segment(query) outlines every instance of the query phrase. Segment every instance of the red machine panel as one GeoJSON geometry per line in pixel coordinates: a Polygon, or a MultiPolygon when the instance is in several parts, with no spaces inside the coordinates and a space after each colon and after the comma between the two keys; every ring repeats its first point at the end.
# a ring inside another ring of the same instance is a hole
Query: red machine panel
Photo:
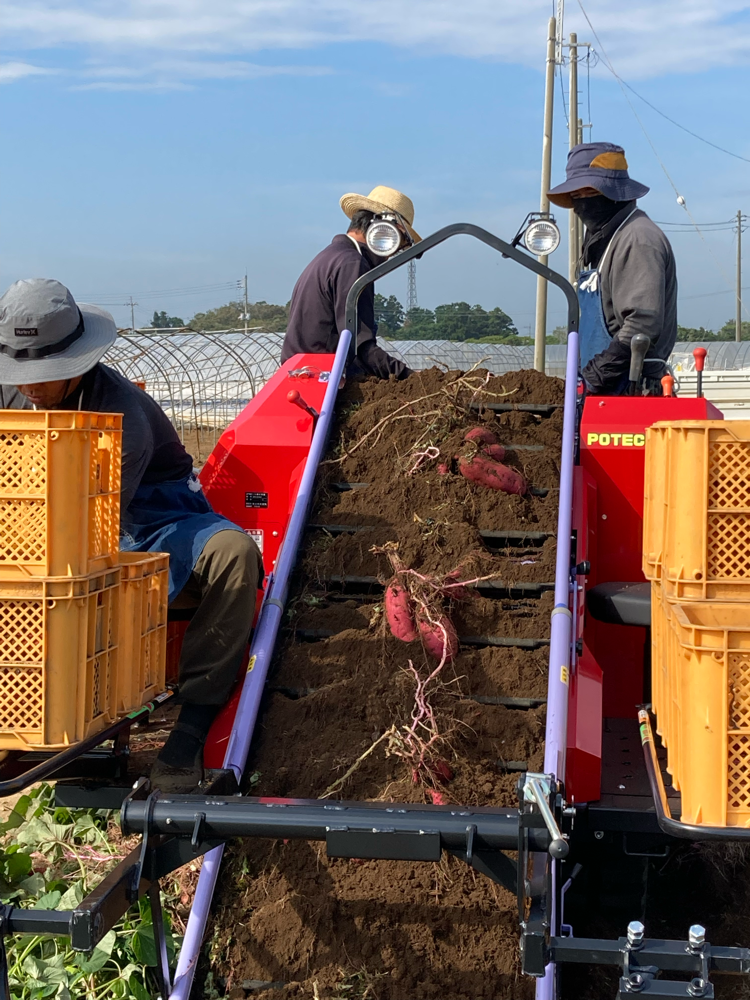
{"type": "MultiPolygon", "coordinates": [[[[580,467],[576,470],[573,521],[578,541],[577,559],[591,562],[586,586],[612,581],[644,581],[641,566],[644,471],[645,428],[660,420],[723,419],[720,411],[704,398],[668,397],[586,397],[580,429],[580,467]]],[[[603,717],[633,717],[644,696],[644,655],[647,629],[606,624],[584,615],[582,649],[571,684],[566,789],[578,801],[598,799],[601,768],[601,731],[603,717]]]]}
{"type": "Polygon", "coordinates": [[[299,405],[301,401],[319,413],[322,404],[334,355],[297,355],[285,363],[224,432],[200,474],[205,493],[215,510],[243,528],[256,539],[262,552],[266,574],[272,570],[296,496],[311,441],[314,418],[299,405]],[[291,402],[287,396],[295,389],[299,393],[300,402],[291,402]]]}
{"type": "MultiPolygon", "coordinates": [[[[215,510],[243,528],[257,541],[262,552],[266,575],[272,572],[296,497],[312,437],[314,418],[304,407],[320,412],[334,355],[297,355],[285,363],[224,432],[200,474],[205,493],[215,510]]],[[[204,763],[207,768],[221,768],[237,708],[241,689],[240,683],[214,722],[204,750],[204,763]]],[[[240,676],[248,667],[246,660],[240,676]]]]}

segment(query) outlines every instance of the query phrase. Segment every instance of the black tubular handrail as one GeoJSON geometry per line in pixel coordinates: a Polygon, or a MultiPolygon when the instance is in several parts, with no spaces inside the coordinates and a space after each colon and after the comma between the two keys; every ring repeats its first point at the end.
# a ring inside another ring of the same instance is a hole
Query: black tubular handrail
{"type": "Polygon", "coordinates": [[[648,712],[642,709],[639,713],[640,734],[650,788],[653,798],[657,821],[662,832],[676,838],[696,841],[750,841],[750,828],[733,826],[719,827],[684,823],[672,817],[661,771],[658,761],[651,722],[648,712]]]}
{"type": "Polygon", "coordinates": [[[356,332],[358,325],[358,301],[363,289],[384,275],[388,274],[453,236],[468,235],[477,239],[559,287],[566,296],[568,311],[568,332],[578,329],[579,307],[576,292],[568,280],[557,272],[541,264],[534,258],[480,227],[469,223],[455,223],[439,230],[410,247],[399,252],[357,279],[348,293],[346,303],[346,328],[352,332],[352,355],[356,354],[356,332]]]}

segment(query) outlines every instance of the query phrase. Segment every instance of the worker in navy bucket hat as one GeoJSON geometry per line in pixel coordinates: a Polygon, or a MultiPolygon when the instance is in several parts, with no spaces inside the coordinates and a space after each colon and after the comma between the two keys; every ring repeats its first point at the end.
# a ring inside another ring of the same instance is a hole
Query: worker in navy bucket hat
{"type": "Polygon", "coordinates": [[[123,414],[120,550],[162,552],[169,554],[169,607],[192,614],[183,642],[179,666],[179,717],[150,770],[151,783],[165,793],[194,792],[203,778],[203,748],[213,721],[232,691],[245,654],[263,569],[260,552],[254,541],[238,526],[213,511],[193,472],[193,463],[170,420],[155,399],[101,360],[118,337],[114,317],[95,305],[77,303],[68,288],[56,280],[36,278],[17,281],[0,297],[0,409],[79,410],[123,414]]]}
{"type": "Polygon", "coordinates": [[[599,395],[617,395],[628,391],[631,341],[635,334],[645,334],[650,340],[643,367],[642,390],[645,394],[661,395],[661,379],[668,371],[666,364],[677,336],[677,287],[675,259],[668,238],[636,203],[650,188],[630,177],[623,147],[607,142],[577,144],[568,154],[565,181],[548,192],[551,203],[572,210],[586,226],[577,285],[581,312],[579,338],[582,373],[586,390],[599,395]]]}

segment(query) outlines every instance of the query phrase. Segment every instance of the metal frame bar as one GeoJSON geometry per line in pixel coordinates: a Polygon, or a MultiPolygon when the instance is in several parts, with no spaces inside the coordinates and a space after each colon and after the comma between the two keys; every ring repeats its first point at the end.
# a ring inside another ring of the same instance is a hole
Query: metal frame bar
{"type": "MultiPolygon", "coordinates": [[[[439,842],[440,850],[465,850],[469,827],[474,851],[516,850],[518,846],[519,814],[517,809],[468,808],[452,806],[432,806],[403,803],[359,802],[180,795],[163,796],[155,793],[144,800],[129,795],[121,808],[121,825],[124,833],[158,834],[181,838],[193,837],[199,822],[200,840],[223,840],[239,837],[283,838],[321,841],[341,843],[344,834],[365,846],[364,834],[376,834],[387,842],[390,835],[400,841],[407,852],[401,859],[410,859],[408,837],[417,856],[423,849],[415,845],[417,840],[439,842]]],[[[535,851],[547,851],[552,841],[542,816],[536,811],[528,824],[529,845],[535,851]]],[[[389,847],[372,845],[367,854],[355,853],[350,857],[393,858],[389,847]]]]}
{"type": "Polygon", "coordinates": [[[124,730],[128,728],[144,713],[151,713],[154,709],[174,696],[175,692],[170,689],[157,696],[149,703],[98,733],[68,747],[11,779],[0,781],[0,798],[15,794],[27,788],[32,784],[43,780],[57,773],[62,769],[106,741],[115,738],[124,730]]]}
{"type": "MultiPolygon", "coordinates": [[[[346,303],[346,326],[349,331],[358,331],[358,300],[364,288],[431,249],[435,246],[457,235],[467,235],[475,238],[560,288],[566,296],[568,311],[568,332],[578,330],[579,308],[576,291],[566,278],[542,264],[539,261],[480,227],[470,223],[457,223],[442,228],[414,245],[396,254],[357,279],[348,293],[346,303]]],[[[356,332],[352,340],[352,357],[357,353],[356,332]]]]}
{"type": "MultiPolygon", "coordinates": [[[[249,653],[254,659],[254,668],[245,678],[234,724],[222,766],[233,769],[239,783],[245,766],[269,666],[286,601],[290,576],[296,561],[302,535],[312,500],[317,469],[325,449],[334,412],[337,393],[348,355],[351,334],[342,330],[333,363],[319,418],[315,426],[309,451],[294,506],[277,559],[275,570],[269,581],[249,653]]],[[[205,857],[179,957],[170,1000],[188,1000],[223,854],[223,845],[205,857]]]]}

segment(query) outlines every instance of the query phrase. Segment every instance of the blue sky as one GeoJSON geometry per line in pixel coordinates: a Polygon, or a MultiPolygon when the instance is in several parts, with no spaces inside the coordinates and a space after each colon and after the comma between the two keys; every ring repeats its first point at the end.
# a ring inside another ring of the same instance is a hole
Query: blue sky
{"type": "MultiPolygon", "coordinates": [[[[304,264],[344,225],[337,198],[384,182],[408,192],[416,204],[415,227],[424,234],[454,221],[471,221],[509,239],[528,210],[538,209],[545,34],[551,4],[540,0],[379,0],[32,0],[6,0],[0,19],[4,47],[0,67],[0,110],[4,151],[0,188],[0,285],[23,276],[53,276],[67,283],[77,297],[108,306],[122,326],[130,322],[127,296],[134,294],[136,323],[145,326],[156,308],[185,317],[236,296],[230,285],[248,271],[250,299],[285,302],[304,264]]],[[[750,6],[730,0],[652,0],[624,5],[607,0],[583,2],[616,71],[664,112],[712,141],[750,159],[750,6]]],[[[662,162],[698,223],[728,219],[740,208],[750,213],[750,164],[715,151],[675,128],[630,95],[662,162]]],[[[506,309],[524,334],[533,321],[534,280],[480,245],[461,239],[430,252],[417,266],[420,305],[463,299],[506,309]]],[[[678,260],[681,323],[717,327],[732,314],[735,240],[731,231],[700,236],[693,231],[670,235],[678,260]]],[[[617,83],[601,62],[591,73],[592,138],[623,143],[633,175],[653,188],[641,205],[658,221],[689,221],[617,83]]],[[[567,138],[558,82],[553,175],[563,177],[567,138]]],[[[565,27],[594,42],[577,6],[568,0],[565,27]]],[[[406,276],[402,272],[382,282],[379,290],[406,298],[406,276]]],[[[550,323],[562,320],[562,301],[551,293],[550,323]]],[[[551,259],[558,270],[567,271],[565,245],[551,259]]]]}

